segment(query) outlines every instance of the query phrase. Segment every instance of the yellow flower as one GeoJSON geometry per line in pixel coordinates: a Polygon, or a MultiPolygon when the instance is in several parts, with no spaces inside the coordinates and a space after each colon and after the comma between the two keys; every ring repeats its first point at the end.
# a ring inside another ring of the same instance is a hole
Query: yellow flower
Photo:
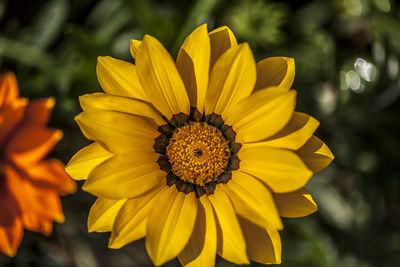
{"type": "Polygon", "coordinates": [[[86,179],[83,189],[98,197],[89,214],[88,223],[89,231],[112,231],[108,247],[116,249],[145,236],[147,252],[156,266],[177,257],[184,266],[214,266],[216,254],[236,264],[248,264],[250,260],[262,263],[281,263],[281,243],[278,231],[283,228],[280,217],[301,217],[314,212],[317,208],[310,195],[303,187],[312,175],[326,167],[333,160],[333,155],[325,144],[313,135],[319,123],[313,118],[303,113],[295,112],[296,91],[290,90],[294,77],[294,59],[282,57],[268,58],[256,64],[248,43],[238,44],[229,27],[221,27],[209,33],[205,24],[193,31],[184,42],[175,62],[165,49],[154,37],[146,35],[142,41],[132,40],[130,49],[136,64],[99,56],[97,68],[98,79],[105,93],[98,93],[79,97],[83,112],[75,117],[84,135],[94,142],[77,153],[66,167],[67,172],[77,180],[86,179]]]}

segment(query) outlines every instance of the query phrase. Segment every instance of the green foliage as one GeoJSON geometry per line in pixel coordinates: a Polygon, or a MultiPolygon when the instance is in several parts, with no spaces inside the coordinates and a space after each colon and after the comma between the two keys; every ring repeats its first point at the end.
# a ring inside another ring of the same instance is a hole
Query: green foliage
{"type": "MultiPolygon", "coordinates": [[[[400,43],[400,8],[395,0],[321,0],[299,1],[236,0],[232,1],[202,0],[194,1],[162,0],[138,1],[108,0],[42,0],[36,1],[8,0],[0,2],[0,70],[13,70],[19,79],[21,96],[36,97],[56,96],[57,101],[51,125],[64,131],[65,137],[53,154],[66,162],[86,142],[72,118],[81,111],[77,96],[101,90],[97,81],[95,70],[97,56],[109,55],[121,59],[133,61],[129,54],[129,38],[141,39],[145,33],[156,36],[175,56],[185,36],[198,25],[207,22],[210,30],[226,24],[234,31],[239,41],[250,43],[257,61],[269,56],[290,56],[296,59],[296,79],[293,87],[298,90],[297,109],[311,114],[321,122],[317,135],[329,145],[336,157],[332,166],[314,177],[308,186],[321,210],[308,218],[284,221],[282,266],[344,267],[359,266],[398,266],[400,259],[400,217],[399,213],[400,179],[399,173],[400,155],[400,79],[399,71],[400,43]]],[[[143,243],[137,242],[117,251],[107,249],[106,234],[88,234],[84,222],[93,199],[80,191],[63,199],[67,222],[56,226],[53,235],[48,238],[27,232],[17,257],[11,260],[0,255],[0,266],[150,266],[143,243]]],[[[234,266],[219,259],[217,266],[234,266]]],[[[178,266],[175,261],[166,266],[178,266]]]]}

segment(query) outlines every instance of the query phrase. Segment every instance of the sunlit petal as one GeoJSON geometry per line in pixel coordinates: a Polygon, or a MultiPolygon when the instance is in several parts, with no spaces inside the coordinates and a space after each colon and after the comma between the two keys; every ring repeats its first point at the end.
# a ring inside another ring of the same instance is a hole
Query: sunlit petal
{"type": "Polygon", "coordinates": [[[207,25],[205,24],[197,28],[187,37],[179,51],[177,59],[177,67],[184,83],[189,97],[191,106],[196,107],[202,113],[204,110],[204,103],[208,86],[210,62],[210,39],[207,30],[207,25]]]}
{"type": "Polygon", "coordinates": [[[177,114],[181,113],[189,114],[190,110],[190,102],[184,85],[172,58],[159,41],[152,36],[146,35],[143,40],[137,51],[136,58],[136,65],[140,81],[148,98],[151,99],[152,104],[167,118],[171,119],[173,114],[177,114]]]}

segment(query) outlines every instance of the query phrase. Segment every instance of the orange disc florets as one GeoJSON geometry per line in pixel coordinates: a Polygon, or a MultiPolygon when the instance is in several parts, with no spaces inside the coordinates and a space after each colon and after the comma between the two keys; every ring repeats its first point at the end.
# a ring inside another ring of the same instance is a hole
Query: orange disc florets
{"type": "Polygon", "coordinates": [[[171,165],[173,173],[184,181],[203,186],[207,183],[217,180],[218,176],[224,172],[228,164],[230,154],[229,143],[224,137],[220,131],[215,127],[203,122],[190,122],[190,124],[184,126],[176,129],[173,134],[166,149],[166,153],[171,165]]]}

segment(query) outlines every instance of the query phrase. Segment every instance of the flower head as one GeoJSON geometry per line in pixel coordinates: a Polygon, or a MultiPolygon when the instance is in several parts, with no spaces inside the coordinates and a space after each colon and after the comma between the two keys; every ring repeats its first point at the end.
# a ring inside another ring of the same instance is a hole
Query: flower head
{"type": "Polygon", "coordinates": [[[59,195],[75,192],[75,183],[64,171],[64,165],[57,159],[44,159],[52,148],[62,137],[62,131],[47,128],[46,125],[55,101],[51,98],[29,102],[26,98],[20,98],[16,78],[11,72],[0,76],[0,251],[10,256],[14,256],[23,236],[23,229],[40,232],[46,235],[50,234],[52,230],[52,221],[62,222],[64,218],[59,195]]]}
{"type": "Polygon", "coordinates": [[[263,263],[279,263],[281,259],[281,243],[278,231],[283,228],[280,217],[298,217],[308,215],[317,209],[310,195],[303,187],[314,173],[328,166],[333,157],[326,145],[313,135],[319,123],[307,114],[294,112],[296,92],[290,89],[294,78],[294,60],[285,57],[268,58],[256,64],[248,44],[238,44],[232,32],[225,26],[208,33],[206,25],[201,25],[185,39],[175,62],[161,44],[153,37],[146,35],[142,41],[131,40],[131,53],[135,60],[134,64],[107,57],[99,57],[97,68],[98,79],[105,92],[81,96],[80,101],[83,111],[76,119],[84,135],[94,142],[77,153],[66,167],[67,172],[76,179],[86,179],[83,189],[99,197],[90,211],[88,222],[89,231],[112,231],[109,247],[118,248],[145,236],[147,252],[155,265],[160,265],[176,257],[186,266],[214,266],[216,254],[234,263],[245,264],[252,260],[263,263]]]}

